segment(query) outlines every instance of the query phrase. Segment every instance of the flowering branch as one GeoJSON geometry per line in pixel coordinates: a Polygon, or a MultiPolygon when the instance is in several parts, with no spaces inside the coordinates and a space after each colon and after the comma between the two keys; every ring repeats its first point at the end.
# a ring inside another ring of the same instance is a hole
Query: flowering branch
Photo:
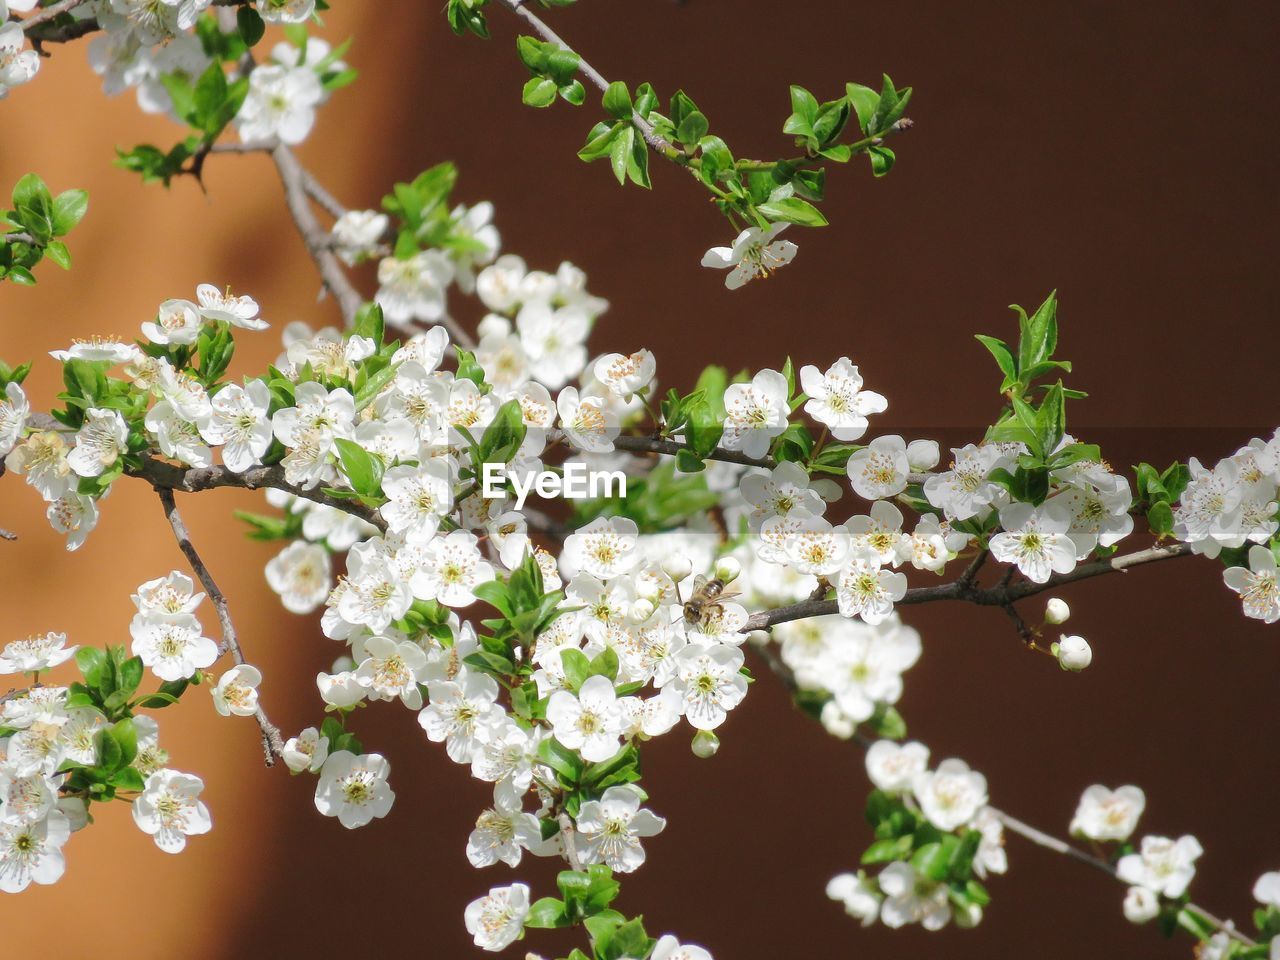
{"type": "MultiPolygon", "coordinates": [[[[1065,574],[1055,574],[1043,583],[1024,581],[1016,583],[1002,583],[990,588],[979,588],[963,576],[955,581],[938,586],[910,588],[898,603],[904,605],[946,600],[966,601],[983,606],[1011,607],[1014,602],[1080,580],[1111,573],[1123,572],[1135,566],[1191,555],[1191,546],[1185,542],[1170,546],[1156,547],[1079,566],[1065,574]]],[[[780,623],[839,613],[838,601],[832,600],[807,600],[799,603],[754,613],[748,620],[744,630],[764,630],[780,623]]]]}
{"type": "Polygon", "coordinates": [[[354,499],[336,497],[326,493],[318,487],[307,489],[288,482],[285,477],[284,468],[278,465],[252,467],[241,472],[232,471],[222,465],[203,468],[183,468],[153,457],[145,456],[139,469],[128,471],[130,475],[146,480],[157,489],[192,493],[223,487],[232,487],[252,490],[276,489],[315,503],[335,508],[383,529],[387,526],[377,511],[354,499]]]}
{"type": "MultiPolygon", "coordinates": [[[[1115,880],[1119,880],[1116,867],[1108,861],[1082,850],[1066,841],[1047,833],[996,807],[986,807],[1008,831],[1036,845],[1103,873],[1115,880]]],[[[769,669],[787,688],[793,696],[801,691],[794,671],[773,651],[771,642],[756,647],[769,669]]],[[[1246,946],[1255,946],[1255,941],[1238,930],[1233,922],[1221,919],[1193,902],[1188,902],[1184,908],[1194,912],[1219,930],[1246,946]]],[[[877,741],[858,732],[849,739],[865,752],[877,741]]]]}
{"type": "MultiPolygon", "coordinates": [[[[178,545],[214,604],[220,623],[222,638],[220,653],[229,652],[238,666],[247,663],[238,642],[236,631],[230,615],[229,604],[196,550],[179,512],[171,488],[157,487],[157,492],[178,545]]],[[[279,730],[269,719],[263,709],[259,705],[254,714],[261,731],[265,764],[273,767],[275,757],[283,754],[284,742],[279,730]]]]}

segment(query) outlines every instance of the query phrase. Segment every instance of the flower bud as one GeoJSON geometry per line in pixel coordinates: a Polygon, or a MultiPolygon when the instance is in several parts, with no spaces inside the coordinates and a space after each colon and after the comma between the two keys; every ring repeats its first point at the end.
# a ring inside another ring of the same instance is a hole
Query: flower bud
{"type": "Polygon", "coordinates": [[[852,718],[841,709],[834,700],[828,700],[821,709],[820,718],[822,724],[828,733],[840,739],[850,739],[856,731],[856,725],[852,718]]]}
{"type": "Polygon", "coordinates": [[[1133,886],[1128,890],[1123,903],[1123,909],[1126,919],[1135,924],[1146,923],[1158,915],[1160,908],[1157,896],[1151,891],[1143,887],[1133,886]]]}
{"type": "Polygon", "coordinates": [[[1090,665],[1092,658],[1092,652],[1089,644],[1083,637],[1072,635],[1063,635],[1058,643],[1053,644],[1051,650],[1057,658],[1063,670],[1074,672],[1082,671],[1090,665]]]}
{"type": "Polygon", "coordinates": [[[356,666],[353,658],[348,655],[341,655],[332,664],[330,672],[336,674],[354,670],[356,666]]]}
{"type": "Polygon", "coordinates": [[[753,630],[747,634],[747,642],[758,648],[763,648],[773,641],[768,631],[762,630],[753,630]]]}
{"type": "Polygon", "coordinates": [[[969,902],[962,905],[957,905],[954,910],[954,917],[957,927],[964,929],[971,929],[975,927],[981,922],[983,915],[983,908],[975,903],[969,902]]]}
{"type": "Polygon", "coordinates": [[[707,759],[715,755],[719,748],[720,742],[716,734],[709,730],[699,730],[692,739],[691,748],[694,755],[701,759],[707,759]]]}
{"type": "Polygon", "coordinates": [[[730,583],[738,577],[741,571],[741,564],[735,557],[727,556],[720,559],[717,563],[715,569],[715,576],[727,584],[730,583]]]}
{"type": "Polygon", "coordinates": [[[630,620],[638,624],[647,621],[654,613],[656,609],[653,603],[649,599],[641,598],[633,602],[630,608],[630,620]]]}
{"type": "Polygon", "coordinates": [[[675,555],[662,560],[662,569],[672,580],[678,584],[689,576],[692,572],[692,564],[688,557],[681,555],[675,555]]]}
{"type": "Polygon", "coordinates": [[[636,592],[638,597],[656,603],[660,597],[663,591],[663,585],[654,576],[641,576],[636,583],[636,592]]]}
{"type": "Polygon", "coordinates": [[[940,450],[937,441],[922,439],[912,441],[907,445],[906,452],[908,464],[912,471],[919,472],[925,472],[933,469],[940,463],[940,450]]]}
{"type": "Polygon", "coordinates": [[[1052,625],[1058,625],[1063,623],[1068,620],[1071,612],[1067,603],[1061,599],[1056,597],[1050,599],[1046,605],[1045,622],[1052,625]]]}

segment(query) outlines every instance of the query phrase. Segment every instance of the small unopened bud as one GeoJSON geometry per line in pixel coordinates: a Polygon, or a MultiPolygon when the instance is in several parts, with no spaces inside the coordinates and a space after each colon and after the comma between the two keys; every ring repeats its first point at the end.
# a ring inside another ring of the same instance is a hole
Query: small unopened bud
{"type": "Polygon", "coordinates": [[[688,557],[680,555],[675,555],[662,560],[662,569],[672,580],[678,584],[689,576],[692,572],[692,564],[688,557]]]}
{"type": "Polygon", "coordinates": [[[833,700],[829,700],[823,705],[820,715],[821,723],[829,734],[838,738],[847,740],[853,736],[856,730],[856,725],[852,718],[833,700]]]}
{"type": "Polygon", "coordinates": [[[641,598],[633,602],[630,608],[630,618],[633,622],[638,624],[647,621],[654,613],[656,609],[653,603],[649,599],[641,598]]]}
{"type": "Polygon", "coordinates": [[[737,578],[741,572],[741,564],[736,558],[729,556],[720,559],[717,563],[715,569],[715,574],[717,578],[728,584],[737,578]]]}
{"type": "Polygon", "coordinates": [[[1092,652],[1089,644],[1083,637],[1072,635],[1063,635],[1059,642],[1052,645],[1051,650],[1057,658],[1063,670],[1074,672],[1082,671],[1090,665],[1092,658],[1092,652]]]}
{"type": "Polygon", "coordinates": [[[639,597],[651,601],[656,602],[661,595],[663,588],[661,583],[656,579],[650,576],[645,576],[638,579],[636,586],[636,592],[639,597]]]}
{"type": "Polygon", "coordinates": [[[337,657],[333,663],[331,668],[330,673],[335,674],[341,673],[355,669],[355,663],[352,657],[347,655],[337,657]]]}
{"type": "Polygon", "coordinates": [[[747,634],[747,641],[757,648],[765,648],[772,640],[770,634],[764,630],[754,630],[747,634]]]}
{"type": "Polygon", "coordinates": [[[1156,917],[1161,909],[1156,894],[1144,887],[1132,886],[1128,890],[1123,903],[1123,911],[1126,919],[1135,924],[1145,923],[1156,917]]]}
{"type": "Polygon", "coordinates": [[[923,439],[911,441],[907,446],[906,454],[909,467],[916,472],[927,472],[936,467],[940,461],[940,450],[937,441],[923,439]]]}
{"type": "Polygon", "coordinates": [[[975,903],[971,902],[957,906],[954,911],[954,917],[957,927],[964,929],[971,929],[975,927],[981,922],[983,915],[983,908],[975,903]]]}
{"type": "Polygon", "coordinates": [[[713,731],[707,730],[701,730],[696,733],[692,740],[691,749],[694,755],[701,759],[707,759],[715,755],[720,745],[719,739],[713,731]]]}
{"type": "Polygon", "coordinates": [[[1059,598],[1052,598],[1047,602],[1045,616],[1045,622],[1052,625],[1058,625],[1064,623],[1069,619],[1071,611],[1067,603],[1059,598]]]}

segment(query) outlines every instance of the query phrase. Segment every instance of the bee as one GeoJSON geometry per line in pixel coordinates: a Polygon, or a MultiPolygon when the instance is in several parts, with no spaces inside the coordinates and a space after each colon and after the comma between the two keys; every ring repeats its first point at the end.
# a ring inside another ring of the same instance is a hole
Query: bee
{"type": "Polygon", "coordinates": [[[709,579],[701,574],[695,578],[692,592],[689,598],[683,605],[683,614],[686,624],[692,627],[697,627],[709,622],[718,615],[723,603],[739,595],[739,591],[728,589],[725,581],[717,577],[709,579]]]}

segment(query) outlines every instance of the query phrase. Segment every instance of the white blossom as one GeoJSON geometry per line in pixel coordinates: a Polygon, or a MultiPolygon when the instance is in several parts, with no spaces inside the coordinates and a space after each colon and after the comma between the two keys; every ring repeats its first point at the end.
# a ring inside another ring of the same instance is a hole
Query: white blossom
{"type": "Polygon", "coordinates": [[[133,801],[132,810],[134,821],[141,830],[153,837],[157,846],[166,853],[179,853],[185,848],[188,836],[204,834],[211,829],[212,824],[208,809],[198,798],[205,785],[199,777],[169,769],[163,769],[153,773],[147,778],[144,791],[133,801]]]}
{"type": "Polygon", "coordinates": [[[734,383],[726,388],[723,400],[726,412],[723,435],[719,444],[726,450],[740,450],[748,457],[763,457],[768,451],[771,441],[786,429],[789,415],[789,390],[786,378],[776,371],[765,369],[757,373],[750,383],[734,383]]]}
{"type": "Polygon", "coordinates": [[[345,749],[329,754],[321,769],[315,795],[315,806],[322,815],[337,817],[342,826],[353,829],[366,825],[374,819],[386,816],[393,804],[395,796],[387,781],[390,769],[389,762],[377,753],[356,755],[345,749]]]}
{"type": "Polygon", "coordinates": [[[67,637],[65,633],[48,632],[7,643],[0,652],[0,674],[13,674],[44,671],[60,665],[73,657],[78,646],[66,647],[67,637]]]}
{"type": "Polygon", "coordinates": [[[483,950],[494,952],[501,951],[523,935],[525,919],[528,915],[530,906],[529,889],[525,884],[517,883],[508,886],[491,888],[487,895],[470,903],[465,909],[464,920],[467,931],[473,936],[475,944],[483,950]]]}
{"type": "Polygon", "coordinates": [[[254,716],[258,707],[258,694],[257,687],[262,679],[261,671],[249,664],[240,664],[225,672],[216,684],[210,688],[215,708],[221,716],[254,716]]]}
{"type": "Polygon", "coordinates": [[[1136,786],[1122,786],[1113,791],[1101,785],[1093,785],[1086,789],[1081,797],[1070,826],[1070,834],[1098,841],[1125,841],[1131,836],[1144,809],[1146,800],[1144,792],[1136,786]]]}
{"type": "Polygon", "coordinates": [[[259,306],[254,299],[246,295],[233,295],[229,288],[221,290],[211,284],[204,283],[197,286],[197,298],[201,316],[208,320],[226,322],[236,327],[253,331],[259,331],[268,328],[267,322],[258,317],[259,306]]]}
{"type": "Polygon", "coordinates": [[[18,382],[11,382],[5,386],[5,399],[0,402],[0,458],[8,455],[15,447],[23,434],[30,412],[30,407],[24,392],[18,382]]]}
{"type": "Polygon", "coordinates": [[[304,771],[315,773],[321,769],[328,755],[329,741],[327,737],[321,735],[315,727],[309,727],[285,742],[282,752],[282,758],[287,767],[294,773],[300,773],[304,771]]]}
{"type": "Polygon", "coordinates": [[[948,759],[939,764],[936,770],[917,773],[912,779],[912,792],[923,813],[930,823],[942,831],[954,830],[971,822],[979,811],[987,802],[987,782],[983,775],[971,769],[962,759],[948,759]]]}
{"type": "Polygon", "coordinates": [[[855,494],[867,500],[877,500],[895,496],[906,489],[910,468],[907,457],[907,447],[902,437],[895,435],[886,435],[874,438],[867,446],[853,452],[846,464],[846,470],[855,494]]]}
{"type": "Polygon", "coordinates": [[[329,551],[321,545],[295,540],[266,564],[266,579],[271,588],[278,594],[285,609],[298,614],[310,613],[323,604],[331,586],[331,561],[329,551]]]}
{"type": "Polygon", "coordinates": [[[20,893],[32,883],[47,885],[59,881],[65,869],[65,862],[61,849],[71,834],[70,820],[61,812],[56,809],[40,820],[18,823],[0,822],[0,892],[20,893]]]}
{"type": "Polygon", "coordinates": [[[68,464],[80,477],[96,477],[110,469],[127,449],[128,427],[118,411],[91,407],[86,411],[84,423],[76,434],[76,445],[68,455],[68,464]]]}
{"type": "Polygon", "coordinates": [[[308,67],[286,67],[274,64],[264,64],[257,67],[249,76],[249,90],[236,118],[243,141],[279,139],[283,144],[296,145],[306,139],[315,123],[317,106],[323,101],[324,92],[317,74],[308,67]]]}
{"type": "Polygon", "coordinates": [[[1223,572],[1223,579],[1227,586],[1241,597],[1244,614],[1248,617],[1261,620],[1269,624],[1280,620],[1280,586],[1277,581],[1277,562],[1274,554],[1268,547],[1256,545],[1250,548],[1248,556],[1249,567],[1230,567],[1223,572]]]}
{"type": "Polygon", "coordinates": [[[851,873],[838,874],[827,883],[826,892],[828,898],[841,903],[849,916],[859,920],[864,927],[872,925],[878,917],[883,897],[877,884],[863,872],[859,871],[856,875],[851,873]]]}
{"type": "Polygon", "coordinates": [[[713,247],[704,254],[701,262],[703,266],[720,269],[731,269],[725,280],[725,286],[730,290],[738,289],[751,280],[757,278],[767,278],[773,271],[790,262],[798,251],[796,245],[791,241],[775,239],[789,225],[784,222],[777,222],[764,229],[752,227],[743,230],[735,239],[731,247],[713,247]]]}
{"type": "Polygon", "coordinates": [[[563,690],[552,693],[546,709],[546,716],[553,729],[554,736],[563,746],[580,752],[584,760],[594,763],[608,760],[617,753],[622,729],[622,714],[612,682],[604,676],[592,675],[585,680],[576,694],[563,690]]]}
{"type": "Polygon", "coordinates": [[[578,855],[583,863],[604,863],[617,873],[627,873],[638,869],[646,858],[640,839],[658,834],[665,826],[665,820],[640,807],[640,794],[632,785],[625,784],[610,787],[604,791],[600,798],[583,803],[577,818],[577,838],[582,845],[578,855]]]}
{"type": "Polygon", "coordinates": [[[167,615],[139,613],[130,624],[130,631],[133,639],[132,650],[159,679],[168,682],[191,678],[199,670],[209,667],[218,657],[218,647],[214,641],[203,636],[200,623],[189,613],[167,615]]]}
{"type": "Polygon", "coordinates": [[[1176,840],[1160,836],[1147,836],[1142,838],[1139,852],[1124,856],[1116,864],[1117,876],[1122,881],[1170,898],[1180,897],[1186,890],[1195,872],[1195,862],[1204,850],[1194,836],[1185,835],[1176,840]]]}
{"type": "Polygon", "coordinates": [[[920,923],[926,930],[935,931],[945,926],[952,917],[947,885],[932,882],[917,872],[911,864],[904,862],[894,862],[885,867],[879,875],[878,883],[885,897],[881,906],[880,918],[885,925],[895,929],[908,924],[920,923]]]}
{"type": "Polygon", "coordinates": [[[877,788],[888,793],[904,793],[911,790],[916,777],[927,771],[929,752],[927,747],[916,741],[899,744],[889,740],[879,740],[866,751],[865,762],[868,777],[877,788]]]}
{"type": "Polygon", "coordinates": [[[501,715],[501,708],[495,704],[498,694],[497,682],[484,673],[467,671],[455,680],[432,680],[427,684],[430,703],[419,713],[418,721],[432,742],[444,742],[449,758],[458,763],[470,763],[479,749],[487,725],[501,715]]]}
{"type": "Polygon", "coordinates": [[[887,399],[880,394],[862,389],[863,379],[856,366],[846,357],[842,357],[823,374],[813,365],[801,367],[800,378],[803,391],[809,397],[804,406],[805,413],[829,429],[832,436],[841,443],[857,441],[866,431],[868,424],[867,415],[884,412],[888,406],[887,399]]]}
{"type": "Polygon", "coordinates": [[[210,444],[221,446],[223,462],[231,472],[241,473],[253,466],[258,465],[272,442],[273,428],[268,413],[272,398],[266,384],[262,380],[254,380],[244,387],[234,384],[227,384],[212,397],[210,411],[198,424],[201,436],[210,444]]]}

